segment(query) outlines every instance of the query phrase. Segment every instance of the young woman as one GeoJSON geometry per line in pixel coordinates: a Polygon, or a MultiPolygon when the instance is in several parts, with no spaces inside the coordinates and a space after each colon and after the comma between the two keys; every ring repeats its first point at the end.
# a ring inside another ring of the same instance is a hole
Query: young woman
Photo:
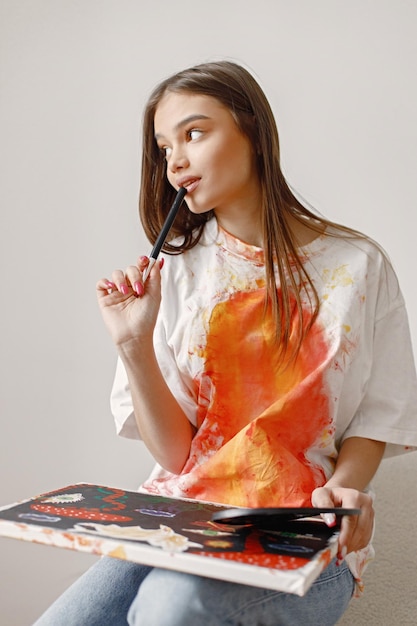
{"type": "Polygon", "coordinates": [[[137,263],[98,282],[97,291],[102,315],[120,356],[111,401],[119,434],[143,439],[158,464],[140,490],[155,494],[192,498],[243,506],[337,506],[361,508],[361,516],[343,517],[338,558],[327,568],[304,597],[131,564],[113,559],[102,559],[39,620],[38,624],[180,626],[336,624],[355,592],[360,592],[362,570],[372,555],[373,508],[369,485],[384,455],[398,454],[417,445],[416,413],[417,388],[406,310],[393,269],[378,245],[360,233],[331,222],[309,211],[293,194],[281,173],[278,135],[273,115],[262,89],[247,70],[231,62],[217,62],[190,68],[163,81],[151,95],[144,114],[140,214],[147,237],[154,243],[178,188],[188,189],[161,260],[143,280],[149,259],[141,256],[137,263]]]}

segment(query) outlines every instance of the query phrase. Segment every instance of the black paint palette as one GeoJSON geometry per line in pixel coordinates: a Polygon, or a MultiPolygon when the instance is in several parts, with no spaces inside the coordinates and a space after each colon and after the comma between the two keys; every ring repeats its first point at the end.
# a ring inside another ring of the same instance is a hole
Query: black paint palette
{"type": "Polygon", "coordinates": [[[325,514],[334,514],[336,517],[336,524],[340,524],[341,518],[346,515],[358,515],[361,513],[360,509],[335,507],[331,508],[311,507],[285,507],[281,508],[231,508],[215,512],[212,517],[213,521],[236,526],[255,526],[260,529],[269,529],[278,528],[291,522],[308,518],[316,518],[325,514]]]}

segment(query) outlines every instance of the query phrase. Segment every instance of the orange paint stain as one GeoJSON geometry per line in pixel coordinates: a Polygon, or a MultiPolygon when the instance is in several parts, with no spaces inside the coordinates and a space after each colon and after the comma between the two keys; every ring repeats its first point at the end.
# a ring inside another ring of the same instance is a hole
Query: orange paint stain
{"type": "MultiPolygon", "coordinates": [[[[297,360],[293,363],[279,361],[272,315],[264,309],[264,289],[233,294],[229,300],[217,304],[211,315],[206,345],[203,352],[204,374],[199,382],[201,399],[198,410],[198,431],[194,439],[190,457],[182,473],[188,475],[186,496],[242,506],[309,506],[311,491],[325,481],[323,470],[309,461],[307,457],[308,451],[331,425],[323,375],[329,352],[322,329],[315,325],[308,334],[297,360]]],[[[294,316],[289,353],[296,338],[296,320],[294,316]]]]}

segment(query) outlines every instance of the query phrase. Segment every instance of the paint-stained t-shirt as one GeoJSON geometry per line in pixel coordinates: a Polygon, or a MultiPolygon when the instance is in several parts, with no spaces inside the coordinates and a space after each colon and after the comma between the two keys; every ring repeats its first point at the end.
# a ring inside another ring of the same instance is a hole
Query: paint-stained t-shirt
{"type": "MultiPolygon", "coordinates": [[[[397,454],[417,446],[417,385],[407,316],[398,282],[390,263],[374,243],[362,239],[348,240],[325,233],[298,251],[318,293],[320,310],[295,362],[282,361],[275,340],[275,329],[271,313],[265,306],[265,269],[263,249],[242,242],[223,230],[213,218],[206,224],[203,237],[193,249],[176,256],[166,255],[162,275],[162,302],[154,336],[155,349],[160,368],[169,387],[190,421],[197,429],[188,459],[180,475],[171,474],[157,465],[140,489],[153,494],[191,498],[248,507],[311,506],[311,492],[326,482],[333,472],[339,448],[344,439],[353,436],[370,438],[387,442],[386,455],[397,454]]],[[[119,360],[111,401],[119,435],[138,438],[126,374],[119,360]]],[[[303,310],[306,323],[312,314],[308,291],[303,294],[303,310]]],[[[294,311],[290,347],[296,339],[297,317],[294,311]]]]}

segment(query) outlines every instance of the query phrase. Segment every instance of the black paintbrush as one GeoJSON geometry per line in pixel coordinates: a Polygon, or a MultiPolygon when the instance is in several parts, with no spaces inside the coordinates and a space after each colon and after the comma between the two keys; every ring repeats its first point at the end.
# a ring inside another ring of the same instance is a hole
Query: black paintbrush
{"type": "Polygon", "coordinates": [[[170,229],[186,194],[188,190],[184,187],[180,187],[178,191],[161,230],[154,245],[149,257],[149,263],[143,274],[143,282],[145,282],[152,268],[156,261],[170,229]]]}

